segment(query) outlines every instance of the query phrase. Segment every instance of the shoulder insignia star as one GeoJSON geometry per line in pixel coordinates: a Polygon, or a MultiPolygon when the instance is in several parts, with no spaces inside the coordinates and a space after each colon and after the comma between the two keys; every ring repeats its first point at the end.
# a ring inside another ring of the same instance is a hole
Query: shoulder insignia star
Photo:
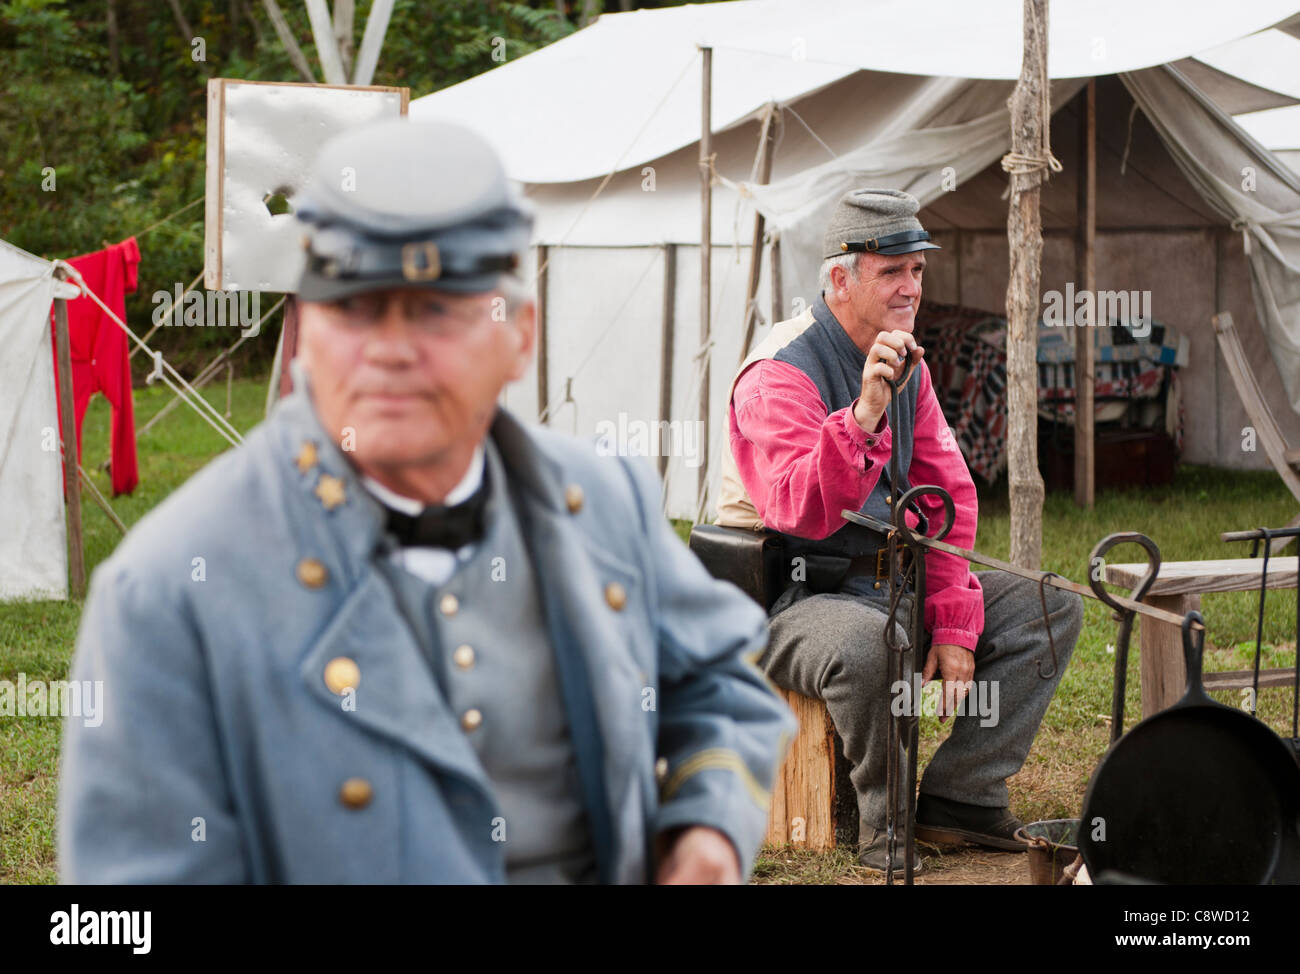
{"type": "Polygon", "coordinates": [[[300,473],[306,473],[314,467],[315,467],[318,461],[316,445],[312,441],[308,440],[303,442],[295,460],[296,465],[300,473]]]}
{"type": "Polygon", "coordinates": [[[346,499],[344,480],[327,474],[322,474],[314,491],[315,495],[319,498],[325,509],[329,511],[345,503],[346,499]]]}

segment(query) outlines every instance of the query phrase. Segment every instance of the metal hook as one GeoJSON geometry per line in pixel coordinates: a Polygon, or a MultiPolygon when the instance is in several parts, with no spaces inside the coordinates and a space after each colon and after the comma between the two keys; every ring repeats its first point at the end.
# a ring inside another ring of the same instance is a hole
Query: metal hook
{"type": "Polygon", "coordinates": [[[1039,581],[1040,602],[1043,612],[1044,627],[1047,631],[1051,656],[1051,673],[1043,673],[1043,660],[1039,657],[1035,662],[1039,677],[1044,680],[1051,680],[1056,676],[1058,669],[1058,660],[1046,602],[1045,591],[1047,580],[1052,577],[1059,578],[1063,577],[1051,570],[1042,574],[1039,581]]]}
{"type": "Polygon", "coordinates": [[[1137,543],[1143,547],[1148,557],[1147,571],[1132,591],[1130,598],[1134,602],[1141,602],[1156,579],[1161,565],[1161,555],[1153,540],[1142,534],[1134,532],[1121,532],[1106,536],[1095,546],[1089,557],[1089,584],[1097,598],[1114,610],[1114,616],[1120,623],[1115,656],[1112,696],[1111,741],[1116,742],[1123,733],[1128,654],[1135,611],[1119,604],[1105,587],[1096,567],[1110,549],[1121,543],[1137,543]]]}
{"type": "Polygon", "coordinates": [[[1095,570],[1098,562],[1104,562],[1104,556],[1111,548],[1124,543],[1136,543],[1144,548],[1148,556],[1147,571],[1129,596],[1132,601],[1141,602],[1156,579],[1161,563],[1161,555],[1154,541],[1145,535],[1135,532],[1119,532],[1107,536],[1097,543],[1089,557],[1089,584],[1098,599],[1113,609],[1118,619],[1127,613],[1131,616],[1132,612],[1115,601],[1108,590],[1104,587],[1103,580],[1095,570]]]}

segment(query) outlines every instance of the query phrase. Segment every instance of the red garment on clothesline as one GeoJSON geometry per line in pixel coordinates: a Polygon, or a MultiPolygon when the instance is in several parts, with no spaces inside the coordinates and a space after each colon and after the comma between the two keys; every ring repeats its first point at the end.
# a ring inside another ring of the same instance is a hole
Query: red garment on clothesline
{"type": "MultiPolygon", "coordinates": [[[[112,405],[111,438],[111,479],[113,495],[131,492],[138,483],[138,474],[128,336],[90,297],[82,296],[67,302],[78,460],[81,456],[83,420],[89,401],[95,392],[102,392],[112,405]]],[[[101,251],[67,260],[82,276],[87,286],[125,322],[125,295],[135,291],[138,283],[137,269],[141,258],[136,239],[132,237],[101,251]]],[[[57,379],[58,355],[55,348],[55,373],[57,379]]]]}

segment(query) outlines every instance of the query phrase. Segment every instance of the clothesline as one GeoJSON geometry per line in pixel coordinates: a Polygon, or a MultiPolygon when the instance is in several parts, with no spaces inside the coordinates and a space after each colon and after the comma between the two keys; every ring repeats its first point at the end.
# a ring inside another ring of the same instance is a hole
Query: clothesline
{"type": "Polygon", "coordinates": [[[200,197],[165,216],[138,233],[129,236],[139,237],[150,232],[169,220],[204,201],[204,197],[200,197]]]}
{"type": "Polygon", "coordinates": [[[168,363],[163,359],[161,353],[150,349],[126,324],[86,283],[82,275],[75,267],[63,260],[54,260],[54,266],[74,278],[83,295],[92,299],[110,319],[116,323],[134,343],[152,358],[165,385],[185,401],[224,438],[234,447],[242,443],[242,435],[168,363]]]}

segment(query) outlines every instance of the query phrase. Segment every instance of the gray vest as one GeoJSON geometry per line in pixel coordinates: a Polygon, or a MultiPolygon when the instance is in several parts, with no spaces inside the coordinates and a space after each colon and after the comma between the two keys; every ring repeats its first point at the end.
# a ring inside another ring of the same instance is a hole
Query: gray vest
{"type": "Polygon", "coordinates": [[[485,536],[443,585],[433,585],[380,557],[380,564],[426,656],[442,692],[483,765],[497,800],[500,820],[485,821],[482,828],[504,844],[507,881],[514,883],[596,882],[596,865],[573,750],[536,583],[496,445],[489,436],[485,441],[489,498],[485,513],[485,536]]]}
{"type": "MultiPolygon", "coordinates": [[[[794,366],[806,374],[816,387],[828,413],[850,406],[859,395],[866,356],[851,339],[827,306],[823,297],[819,296],[813,306],[814,323],[772,357],[794,366]]],[[[861,526],[846,522],[826,539],[815,540],[782,535],[787,556],[806,553],[853,557],[870,553],[880,544],[880,536],[861,526]]],[[[900,491],[908,490],[907,476],[912,456],[918,382],[914,376],[898,397],[897,416],[892,405],[886,410],[892,435],[892,447],[899,460],[900,491]]],[[[892,519],[892,507],[885,502],[889,494],[889,470],[886,464],[875,487],[859,511],[888,522],[892,519]]]]}

